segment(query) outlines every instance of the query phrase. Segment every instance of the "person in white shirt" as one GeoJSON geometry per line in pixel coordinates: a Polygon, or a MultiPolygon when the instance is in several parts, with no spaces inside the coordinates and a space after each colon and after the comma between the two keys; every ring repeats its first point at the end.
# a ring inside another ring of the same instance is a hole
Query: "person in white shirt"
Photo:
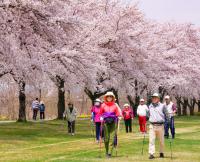
{"type": "Polygon", "coordinates": [[[138,120],[139,118],[140,132],[142,133],[146,133],[147,132],[146,127],[146,121],[147,119],[146,118],[149,110],[148,109],[147,105],[145,104],[145,100],[144,99],[140,99],[140,104],[137,109],[137,115],[139,116],[138,120]]]}
{"type": "Polygon", "coordinates": [[[177,110],[176,105],[171,101],[170,96],[165,96],[165,100],[164,104],[168,111],[170,119],[169,119],[170,121],[169,122],[165,122],[165,126],[164,124],[165,130],[165,138],[169,138],[169,127],[171,132],[172,138],[173,140],[175,137],[175,132],[174,117],[175,115],[177,110]]]}

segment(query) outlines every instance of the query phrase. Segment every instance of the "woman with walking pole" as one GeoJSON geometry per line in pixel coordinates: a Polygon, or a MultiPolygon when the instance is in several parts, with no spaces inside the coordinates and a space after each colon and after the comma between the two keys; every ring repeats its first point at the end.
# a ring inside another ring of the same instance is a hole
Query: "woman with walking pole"
{"type": "Polygon", "coordinates": [[[101,106],[101,112],[100,110],[101,116],[101,118],[100,119],[103,124],[104,132],[104,142],[106,151],[106,155],[109,159],[112,155],[112,151],[114,147],[114,141],[115,141],[118,118],[120,115],[121,117],[121,111],[120,111],[118,106],[115,103],[115,94],[114,96],[113,92],[107,92],[104,97],[104,102],[101,106]]]}
{"type": "Polygon", "coordinates": [[[91,123],[93,124],[93,128],[95,123],[96,137],[96,142],[99,143],[100,141],[100,134],[104,135],[103,134],[103,129],[101,134],[101,123],[100,119],[101,115],[100,113],[101,101],[100,99],[96,99],[94,102],[94,107],[93,105],[91,109],[92,117],[91,123]]]}

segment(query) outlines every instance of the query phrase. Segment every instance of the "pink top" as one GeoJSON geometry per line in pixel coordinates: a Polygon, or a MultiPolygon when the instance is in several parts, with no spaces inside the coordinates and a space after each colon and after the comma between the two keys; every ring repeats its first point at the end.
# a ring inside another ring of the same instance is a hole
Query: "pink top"
{"type": "Polygon", "coordinates": [[[116,102],[104,102],[101,106],[101,112],[100,113],[102,114],[106,112],[114,112],[117,117],[120,116],[121,116],[121,112],[118,107],[115,103],[116,102]]]}
{"type": "Polygon", "coordinates": [[[94,115],[94,122],[101,122],[100,119],[101,115],[100,111],[100,107],[93,106],[91,109],[91,111],[94,115]]]}
{"type": "Polygon", "coordinates": [[[134,116],[132,109],[130,107],[127,109],[128,108],[124,108],[122,114],[125,120],[133,118],[134,116]]]}

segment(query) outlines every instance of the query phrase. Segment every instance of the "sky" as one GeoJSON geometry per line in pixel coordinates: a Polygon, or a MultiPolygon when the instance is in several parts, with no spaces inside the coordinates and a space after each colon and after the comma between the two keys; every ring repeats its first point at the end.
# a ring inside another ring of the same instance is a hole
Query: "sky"
{"type": "Polygon", "coordinates": [[[184,23],[184,22],[191,23],[197,26],[200,26],[200,0],[125,0],[128,2],[138,2],[138,6],[142,12],[146,15],[147,18],[150,18],[156,20],[160,22],[171,21],[177,22],[184,23]]]}

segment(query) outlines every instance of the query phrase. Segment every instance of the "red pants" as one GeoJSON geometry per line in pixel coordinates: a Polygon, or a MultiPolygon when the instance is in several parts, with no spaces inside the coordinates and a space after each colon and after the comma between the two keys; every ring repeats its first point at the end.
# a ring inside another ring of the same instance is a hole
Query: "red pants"
{"type": "Polygon", "coordinates": [[[139,116],[139,120],[140,130],[142,132],[146,132],[146,116],[139,116]]]}

